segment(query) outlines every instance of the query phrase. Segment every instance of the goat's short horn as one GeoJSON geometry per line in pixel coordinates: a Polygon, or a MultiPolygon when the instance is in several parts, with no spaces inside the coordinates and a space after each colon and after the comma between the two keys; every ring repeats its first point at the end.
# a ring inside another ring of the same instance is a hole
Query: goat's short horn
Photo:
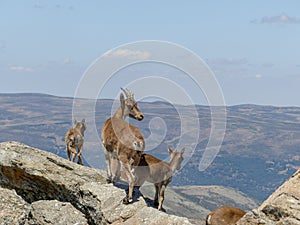
{"type": "Polygon", "coordinates": [[[121,87],[119,88],[123,91],[127,98],[128,98],[128,93],[126,88],[126,90],[121,87]]]}
{"type": "Polygon", "coordinates": [[[128,97],[130,99],[134,99],[134,94],[130,89],[126,88],[126,90],[128,94],[127,98],[128,97]]]}

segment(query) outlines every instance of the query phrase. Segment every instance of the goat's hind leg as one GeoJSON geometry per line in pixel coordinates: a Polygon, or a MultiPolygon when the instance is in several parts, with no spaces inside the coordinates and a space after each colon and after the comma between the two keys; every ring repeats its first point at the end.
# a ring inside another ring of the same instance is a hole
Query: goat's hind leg
{"type": "Polygon", "coordinates": [[[82,160],[82,151],[83,147],[82,146],[79,148],[78,155],[78,163],[77,161],[78,164],[83,165],[82,160]]]}
{"type": "Polygon", "coordinates": [[[71,151],[70,151],[68,146],[67,145],[66,150],[67,156],[69,161],[71,161],[70,155],[71,157],[71,151]]]}
{"type": "Polygon", "coordinates": [[[158,210],[161,211],[166,212],[166,211],[162,206],[164,199],[164,194],[166,187],[165,183],[164,185],[163,183],[160,188],[158,206],[158,210]]]}
{"type": "Polygon", "coordinates": [[[68,157],[70,161],[74,162],[75,158],[77,154],[76,150],[73,146],[69,145],[72,143],[69,143],[67,147],[67,151],[68,157]],[[70,156],[72,153],[72,157],[70,160],[70,156]]]}

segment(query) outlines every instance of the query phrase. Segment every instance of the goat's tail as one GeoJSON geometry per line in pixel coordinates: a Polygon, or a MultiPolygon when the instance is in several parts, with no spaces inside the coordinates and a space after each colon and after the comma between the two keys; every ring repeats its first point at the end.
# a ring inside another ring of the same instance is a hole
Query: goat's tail
{"type": "Polygon", "coordinates": [[[65,141],[67,145],[70,144],[72,145],[74,142],[75,141],[74,132],[73,128],[71,129],[67,132],[65,137],[65,141]]]}
{"type": "Polygon", "coordinates": [[[211,215],[209,213],[206,218],[206,225],[211,225],[210,221],[211,217],[211,215]]]}

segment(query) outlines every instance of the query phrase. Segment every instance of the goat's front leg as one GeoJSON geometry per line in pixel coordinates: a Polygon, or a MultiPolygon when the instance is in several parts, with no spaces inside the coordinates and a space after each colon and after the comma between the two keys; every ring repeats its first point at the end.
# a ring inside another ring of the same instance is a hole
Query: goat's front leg
{"type": "Polygon", "coordinates": [[[126,176],[127,176],[129,188],[128,195],[123,199],[123,203],[126,204],[130,204],[128,203],[132,202],[133,192],[135,181],[134,175],[132,173],[130,164],[127,161],[126,163],[122,163],[125,171],[126,176]]]}
{"type": "Polygon", "coordinates": [[[113,156],[111,159],[111,164],[112,182],[114,183],[120,181],[121,173],[121,165],[118,159],[116,158],[118,157],[113,156]]]}
{"type": "MultiPolygon", "coordinates": [[[[112,182],[112,178],[111,165],[111,153],[109,152],[105,149],[105,151],[104,149],[106,164],[107,168],[106,172],[107,170],[107,177],[106,179],[107,183],[111,183],[112,182]]],[[[105,148],[104,145],[103,147],[105,148]]]]}
{"type": "Polygon", "coordinates": [[[153,204],[154,207],[158,207],[159,203],[158,202],[158,198],[160,191],[160,184],[158,183],[156,183],[154,184],[155,188],[155,195],[154,199],[153,204]]]}

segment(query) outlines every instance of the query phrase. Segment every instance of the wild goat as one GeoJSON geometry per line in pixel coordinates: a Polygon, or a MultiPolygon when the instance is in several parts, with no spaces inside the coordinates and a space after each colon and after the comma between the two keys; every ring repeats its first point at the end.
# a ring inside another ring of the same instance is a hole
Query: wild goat
{"type": "Polygon", "coordinates": [[[131,170],[131,164],[136,167],[139,163],[140,159],[145,147],[145,144],[143,136],[138,128],[132,125],[125,121],[125,118],[128,116],[137,120],[141,121],[144,117],[142,113],[138,108],[137,103],[134,98],[134,94],[127,89],[125,90],[121,88],[125,95],[127,99],[125,99],[123,93],[120,94],[120,105],[114,115],[106,121],[102,129],[102,140],[103,148],[105,155],[107,167],[107,182],[115,182],[120,176],[120,161],[126,173],[129,186],[129,191],[127,196],[123,200],[123,204],[128,204],[132,199],[135,178],[131,170]],[[112,164],[117,161],[118,166],[116,174],[112,174],[112,164]]]}
{"type": "Polygon", "coordinates": [[[78,164],[82,165],[82,152],[84,141],[84,131],[86,130],[86,126],[85,119],[81,119],[83,120],[81,122],[77,122],[77,120],[74,121],[74,127],[72,128],[66,133],[65,138],[66,148],[68,159],[73,162],[74,162],[76,156],[78,155],[78,164]],[[72,158],[70,158],[70,156],[72,153],[72,158]]]}
{"type": "Polygon", "coordinates": [[[223,206],[214,210],[214,211],[207,215],[206,220],[206,225],[232,225],[236,224],[237,221],[246,214],[246,212],[238,208],[233,207],[229,206],[223,206]]]}
{"type": "Polygon", "coordinates": [[[174,152],[171,148],[167,148],[171,158],[169,163],[168,163],[148,154],[143,154],[140,161],[139,165],[135,169],[135,174],[136,178],[135,187],[138,188],[143,185],[145,181],[147,181],[154,184],[155,188],[154,206],[157,206],[159,211],[165,211],[162,206],[164,199],[164,193],[167,186],[172,180],[173,175],[176,170],[180,170],[182,161],[183,161],[184,148],[179,152],[174,152]]]}

